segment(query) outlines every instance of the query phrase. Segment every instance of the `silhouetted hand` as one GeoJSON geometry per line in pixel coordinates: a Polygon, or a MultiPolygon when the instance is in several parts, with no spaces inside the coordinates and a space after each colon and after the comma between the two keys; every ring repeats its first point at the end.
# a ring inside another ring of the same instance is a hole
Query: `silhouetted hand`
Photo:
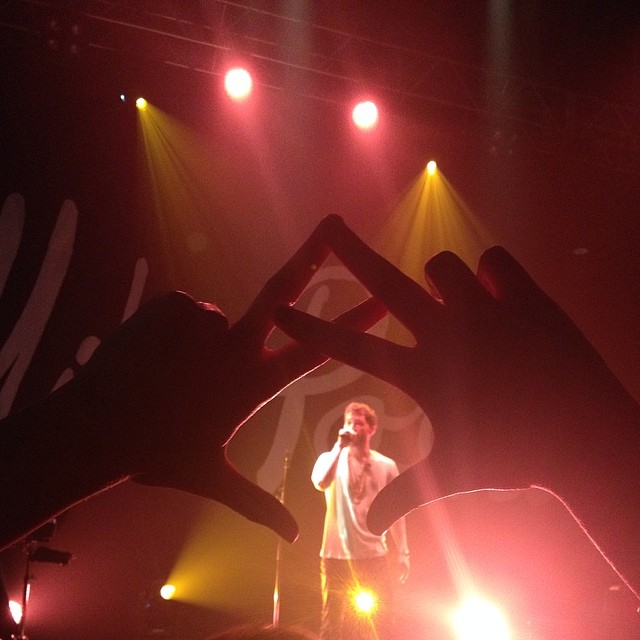
{"type": "Polygon", "coordinates": [[[370,249],[335,216],[329,238],[333,251],[365,286],[413,333],[415,346],[405,346],[336,326],[291,309],[280,309],[277,322],[289,335],[339,360],[388,381],[411,396],[430,417],[434,430],[434,444],[427,460],[407,470],[381,491],[370,509],[368,523],[374,533],[385,531],[396,519],[420,505],[455,493],[486,489],[543,488],[561,497],[585,524],[594,537],[623,564],[627,562],[622,546],[632,544],[627,535],[634,535],[633,555],[640,541],[640,523],[635,515],[640,475],[636,469],[640,451],[640,410],[567,315],[537,286],[518,263],[503,249],[495,246],[482,256],[476,276],[456,255],[446,252],[433,257],[425,266],[429,292],[370,249]],[[616,518],[613,536],[610,518],[616,518]]]}
{"type": "MultiPolygon", "coordinates": [[[[243,317],[231,327],[220,311],[212,305],[195,302],[183,293],[173,292],[151,301],[103,344],[82,372],[82,381],[99,413],[107,415],[109,422],[105,427],[115,456],[122,452],[123,468],[140,482],[186,490],[221,502],[247,517],[270,527],[290,541],[297,536],[297,524],[279,501],[237,473],[225,457],[225,445],[239,426],[288,384],[326,361],[317,351],[292,343],[278,350],[267,349],[265,341],[274,328],[274,309],[283,304],[293,304],[329,253],[322,237],[322,224],[311,238],[277,274],[272,277],[243,317]]],[[[370,300],[340,319],[365,330],[384,314],[383,306],[370,300]]]]}
{"type": "MultiPolygon", "coordinates": [[[[76,377],[36,407],[6,419],[1,444],[7,459],[3,477],[6,496],[14,485],[26,495],[13,497],[19,504],[0,530],[0,543],[6,543],[77,501],[122,480],[133,479],[142,483],[188,491],[221,502],[248,518],[269,527],[291,542],[297,535],[297,524],[289,512],[277,499],[239,474],[226,458],[225,447],[237,428],[288,384],[326,361],[326,357],[310,348],[292,342],[274,351],[264,346],[274,327],[274,310],[281,305],[293,304],[329,253],[321,225],[299,251],[267,283],[243,317],[231,327],[216,306],[196,302],[184,293],[172,292],[150,301],[108,337],[76,377]]],[[[344,314],[338,321],[365,331],[387,312],[376,300],[368,300],[344,314]]]]}

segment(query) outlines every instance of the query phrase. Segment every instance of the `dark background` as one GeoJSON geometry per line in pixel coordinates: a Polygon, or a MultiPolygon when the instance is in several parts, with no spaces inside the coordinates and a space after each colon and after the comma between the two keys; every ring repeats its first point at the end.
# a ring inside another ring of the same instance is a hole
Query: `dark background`
{"type": "MultiPolygon", "coordinates": [[[[5,2],[0,9],[1,146],[0,197],[21,193],[27,210],[20,248],[1,296],[0,335],[5,342],[25,311],[63,201],[72,199],[80,213],[72,257],[49,321],[7,412],[48,393],[64,370],[77,368],[77,349],[86,336],[103,337],[120,322],[136,263],[143,258],[148,269],[142,300],[168,288],[184,289],[199,299],[215,301],[233,320],[238,318],[263,284],[329,212],[339,212],[360,235],[384,252],[380,235],[400,197],[431,157],[495,243],[504,244],[574,319],[635,397],[640,399],[640,280],[638,214],[640,175],[640,33],[636,3],[562,3],[534,0],[525,3],[471,2],[226,3],[222,2],[5,2]],[[158,205],[150,194],[134,97],[141,95],[180,126],[189,155],[175,201],[158,205]],[[236,56],[249,60],[258,78],[249,114],[228,104],[219,88],[224,65],[236,56]],[[382,127],[366,139],[351,128],[347,111],[354,96],[373,88],[381,103],[382,127]]],[[[69,566],[34,565],[27,631],[31,639],[133,637],[202,638],[234,621],[270,621],[277,537],[221,507],[184,494],[124,484],[64,514],[49,545],[75,554],[69,566]],[[162,604],[154,593],[178,566],[190,597],[162,604]]],[[[499,498],[485,494],[448,501],[445,512],[426,508],[408,517],[413,576],[400,592],[404,637],[449,639],[446,612],[457,601],[460,582],[469,581],[508,610],[517,638],[638,638],[639,628],[633,600],[560,505],[533,490],[499,498]]],[[[308,478],[315,456],[333,439],[342,405],[355,396],[369,399],[391,419],[412,413],[412,402],[373,379],[329,365],[306,385],[298,414],[280,397],[251,420],[231,445],[231,457],[248,476],[255,477],[273,443],[275,427],[284,415],[296,417],[286,500],[302,527],[299,542],[282,547],[281,619],[316,628],[319,608],[317,561],[324,505],[308,478]]],[[[404,467],[419,458],[414,441],[421,428],[415,417],[399,431],[382,430],[376,445],[404,467]]],[[[11,597],[19,598],[25,557],[20,545],[1,555],[11,597]]],[[[355,285],[332,287],[328,307],[342,305],[342,293],[355,285]]]]}

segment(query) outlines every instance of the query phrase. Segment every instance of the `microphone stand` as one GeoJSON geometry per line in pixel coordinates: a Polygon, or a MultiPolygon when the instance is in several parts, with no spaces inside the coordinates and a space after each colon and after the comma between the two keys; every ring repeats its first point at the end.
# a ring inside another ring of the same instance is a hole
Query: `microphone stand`
{"type": "MultiPolygon", "coordinates": [[[[278,535],[275,560],[275,576],[273,596],[273,605],[272,626],[275,627],[279,625],[280,603],[279,591],[280,575],[280,570],[282,547],[282,540],[278,535]]],[[[282,481],[276,496],[280,503],[284,505],[285,497],[285,490],[287,475],[289,467],[289,454],[287,450],[284,459],[282,481]]]]}
{"type": "Polygon", "coordinates": [[[25,635],[27,607],[30,594],[30,582],[32,578],[30,570],[31,560],[31,551],[28,547],[28,545],[33,543],[27,543],[27,555],[25,573],[23,578],[22,595],[22,602],[21,600],[22,611],[19,626],[17,640],[26,640],[27,636],[25,635]]]}

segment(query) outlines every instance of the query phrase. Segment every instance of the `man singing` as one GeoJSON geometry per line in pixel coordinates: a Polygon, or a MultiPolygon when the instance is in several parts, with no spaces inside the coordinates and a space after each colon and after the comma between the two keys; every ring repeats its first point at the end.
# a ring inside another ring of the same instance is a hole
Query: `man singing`
{"type": "MultiPolygon", "coordinates": [[[[314,486],[325,494],[326,506],[323,540],[320,554],[323,603],[321,625],[321,639],[326,640],[340,640],[364,636],[371,628],[371,637],[391,639],[392,605],[392,571],[389,565],[387,535],[377,536],[369,532],[366,525],[366,516],[373,499],[382,488],[398,475],[397,464],[392,460],[369,447],[377,426],[376,412],[366,404],[353,402],[344,409],[344,424],[332,449],[321,454],[315,463],[311,478],[314,486]],[[375,599],[375,609],[366,620],[354,613],[354,594],[367,590],[375,599]]],[[[397,557],[398,579],[403,583],[408,578],[409,562],[405,520],[401,519],[389,529],[397,557]]]]}

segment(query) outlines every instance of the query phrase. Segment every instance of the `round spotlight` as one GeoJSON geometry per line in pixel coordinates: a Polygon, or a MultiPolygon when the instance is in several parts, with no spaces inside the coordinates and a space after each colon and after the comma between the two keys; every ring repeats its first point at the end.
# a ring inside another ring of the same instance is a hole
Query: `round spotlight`
{"type": "Polygon", "coordinates": [[[243,101],[251,94],[253,82],[250,73],[244,68],[238,67],[229,70],[225,75],[224,84],[225,91],[230,99],[236,101],[243,101]]]}
{"type": "Polygon", "coordinates": [[[357,127],[367,130],[372,128],[378,123],[378,107],[371,101],[365,101],[357,104],[354,108],[352,114],[353,120],[357,127]]]}
{"type": "Polygon", "coordinates": [[[436,161],[432,160],[427,163],[426,167],[428,175],[433,175],[436,173],[437,169],[437,165],[436,161]]]}
{"type": "Polygon", "coordinates": [[[144,110],[147,108],[148,104],[146,99],[142,97],[138,97],[140,98],[137,98],[135,103],[137,108],[140,110],[144,110]]]}
{"type": "Polygon", "coordinates": [[[168,600],[172,599],[176,592],[176,587],[171,584],[166,584],[161,587],[160,591],[160,595],[164,600],[168,600]]]}

